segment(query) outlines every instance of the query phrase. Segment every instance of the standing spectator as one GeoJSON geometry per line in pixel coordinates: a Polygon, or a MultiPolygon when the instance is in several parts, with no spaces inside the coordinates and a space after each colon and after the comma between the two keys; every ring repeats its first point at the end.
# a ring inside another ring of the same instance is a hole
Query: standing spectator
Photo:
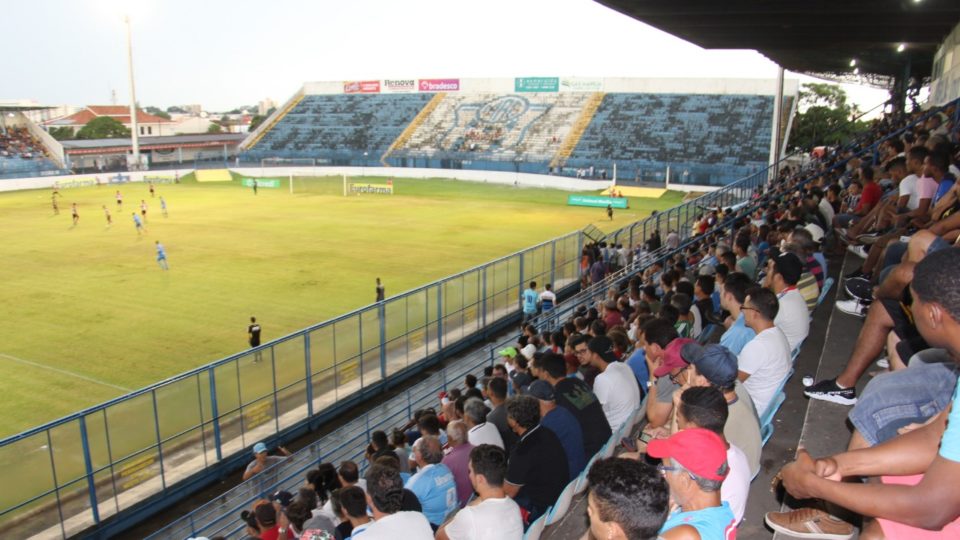
{"type": "MultiPolygon", "coordinates": [[[[261,338],[261,326],[256,322],[256,317],[250,316],[250,324],[248,327],[248,342],[251,348],[255,348],[260,346],[261,338]]],[[[254,361],[259,362],[262,358],[262,353],[258,349],[255,353],[254,361]]]]}
{"type": "Polygon", "coordinates": [[[591,468],[587,477],[590,488],[587,509],[591,538],[617,540],[651,539],[656,538],[667,517],[669,509],[669,489],[661,474],[652,466],[635,460],[612,457],[597,461],[591,468]]]}
{"type": "Polygon", "coordinates": [[[268,468],[287,459],[291,454],[288,450],[281,446],[277,449],[284,455],[280,456],[269,456],[267,446],[262,442],[258,442],[253,446],[254,460],[250,462],[246,468],[242,479],[245,481],[268,468]]]}
{"type": "Polygon", "coordinates": [[[738,358],[739,379],[744,385],[752,399],[758,414],[763,415],[776,393],[781,383],[789,374],[792,364],[790,349],[786,338],[780,328],[773,323],[778,313],[778,302],[776,297],[770,290],[759,287],[755,287],[747,291],[747,296],[743,307],[747,326],[756,332],[757,336],[745,345],[738,358]]]}
{"type": "Polygon", "coordinates": [[[539,297],[540,309],[545,314],[549,314],[557,306],[557,299],[556,295],[552,290],[552,284],[549,283],[545,285],[544,290],[539,297]]]}
{"type": "Polygon", "coordinates": [[[536,317],[537,313],[537,303],[539,296],[536,290],[537,285],[535,281],[531,281],[527,289],[522,292],[521,296],[523,317],[521,323],[521,330],[526,322],[536,317]]]}
{"type": "Polygon", "coordinates": [[[571,480],[580,474],[585,467],[587,462],[584,450],[583,433],[577,420],[567,409],[557,406],[555,399],[553,386],[545,380],[539,380],[531,384],[527,393],[539,401],[539,406],[541,425],[554,433],[560,441],[567,457],[568,468],[571,480]]]}
{"type": "Polygon", "coordinates": [[[469,431],[467,432],[468,442],[475,447],[481,444],[490,444],[504,448],[504,443],[497,428],[489,419],[492,413],[488,413],[486,405],[478,398],[470,398],[464,404],[464,422],[469,431]]]}
{"type": "Polygon", "coordinates": [[[546,353],[540,361],[544,380],[553,386],[554,394],[554,399],[558,407],[565,409],[572,414],[580,426],[583,439],[585,456],[594,456],[611,437],[612,432],[604,414],[600,403],[596,396],[586,384],[578,378],[566,376],[566,360],[558,354],[546,353]]]}
{"type": "Polygon", "coordinates": [[[463,421],[457,420],[450,422],[447,427],[448,443],[449,449],[441,462],[450,470],[453,475],[456,488],[459,507],[465,506],[473,492],[469,477],[468,466],[470,452],[474,447],[467,439],[467,428],[463,421]]]}
{"type": "Polygon", "coordinates": [[[399,536],[406,540],[432,540],[434,536],[429,522],[421,512],[401,511],[403,500],[403,482],[397,469],[380,465],[373,465],[366,474],[367,484],[366,499],[374,521],[363,533],[363,540],[396,540],[399,536]]]}
{"type": "Polygon", "coordinates": [[[508,468],[504,489],[507,495],[513,498],[519,506],[527,510],[530,523],[540,517],[555,501],[569,480],[566,455],[560,442],[554,434],[540,425],[539,404],[535,398],[523,395],[510,398],[507,402],[508,419],[512,428],[520,438],[509,459],[508,468]]]}
{"type": "Polygon", "coordinates": [[[726,445],[721,437],[705,429],[695,428],[679,431],[666,439],[651,440],[646,450],[649,456],[664,460],[659,467],[664,474],[670,489],[670,497],[679,509],[669,515],[659,533],[665,540],[686,539],[700,540],[734,538],[736,523],[729,504],[721,501],[721,486],[727,476],[726,445]]]}
{"type": "Polygon", "coordinates": [[[482,445],[471,449],[468,465],[472,488],[478,495],[477,501],[458,512],[452,520],[437,531],[436,540],[520,540],[523,535],[523,524],[520,509],[516,502],[505,494],[503,483],[507,470],[507,455],[502,449],[492,445],[482,445]]]}
{"type": "Polygon", "coordinates": [[[385,288],[383,284],[382,285],[381,280],[378,276],[376,279],[376,302],[384,301],[385,297],[385,288]]]}
{"type": "Polygon", "coordinates": [[[457,493],[456,484],[452,473],[448,467],[441,463],[443,456],[441,442],[436,438],[426,434],[414,447],[413,455],[418,469],[416,473],[407,480],[405,487],[415,494],[423,507],[423,513],[431,524],[436,527],[443,523],[447,516],[457,508],[457,493]]]}

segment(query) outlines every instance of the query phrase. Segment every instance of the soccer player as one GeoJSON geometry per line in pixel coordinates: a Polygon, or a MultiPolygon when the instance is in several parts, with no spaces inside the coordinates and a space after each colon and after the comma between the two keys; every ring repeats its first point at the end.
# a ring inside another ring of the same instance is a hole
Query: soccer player
{"type": "Polygon", "coordinates": [[[105,214],[106,221],[108,226],[112,226],[112,217],[106,205],[102,205],[103,210],[105,214]]]}
{"type": "Polygon", "coordinates": [[[146,202],[145,204],[145,200],[141,200],[141,204],[140,207],[141,213],[144,223],[146,222],[147,208],[148,208],[146,202]]]}
{"type": "Polygon", "coordinates": [[[158,241],[155,242],[157,253],[157,261],[159,266],[165,271],[169,269],[165,250],[164,246],[158,241]]]}
{"type": "Polygon", "coordinates": [[[51,198],[52,209],[53,209],[55,215],[59,215],[59,210],[56,197],[57,196],[57,192],[55,191],[51,198]]]}
{"type": "Polygon", "coordinates": [[[78,204],[74,203],[72,205],[72,213],[73,225],[76,226],[79,220],[79,216],[78,212],[77,205],[78,204]]]}
{"type": "Polygon", "coordinates": [[[382,302],[385,298],[385,287],[383,286],[379,277],[376,277],[376,302],[382,302]]]}
{"type": "Polygon", "coordinates": [[[155,188],[153,182],[151,182],[153,181],[149,182],[149,191],[152,198],[155,198],[155,188]]]}
{"type": "Polygon", "coordinates": [[[165,200],[162,195],[161,197],[160,195],[160,202],[162,214],[164,217],[168,217],[167,207],[166,204],[165,200]]]}
{"type": "Polygon", "coordinates": [[[257,196],[258,187],[258,183],[256,179],[253,179],[252,184],[252,188],[255,196],[256,194],[257,196]]]}
{"type": "Polygon", "coordinates": [[[117,209],[122,209],[122,196],[121,192],[117,189],[115,196],[117,204],[117,209]]]}
{"type": "MultiPolygon", "coordinates": [[[[253,348],[258,347],[260,343],[261,326],[256,321],[255,317],[251,316],[250,319],[251,324],[248,327],[248,339],[250,347],[253,348]]],[[[262,353],[258,349],[255,353],[254,362],[259,362],[262,358],[262,353]]]]}
{"type": "Polygon", "coordinates": [[[143,224],[139,216],[134,212],[133,211],[132,215],[138,235],[141,235],[144,230],[143,224]]]}
{"type": "Polygon", "coordinates": [[[613,220],[613,211],[612,204],[608,204],[606,211],[609,220],[613,220]]]}

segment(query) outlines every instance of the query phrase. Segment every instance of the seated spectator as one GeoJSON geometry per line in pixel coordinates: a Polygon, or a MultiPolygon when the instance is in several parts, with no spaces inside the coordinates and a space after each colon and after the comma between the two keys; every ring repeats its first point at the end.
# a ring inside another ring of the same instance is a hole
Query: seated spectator
{"type": "Polygon", "coordinates": [[[374,521],[363,533],[363,540],[396,540],[399,536],[406,540],[431,540],[435,536],[427,518],[420,512],[401,511],[403,500],[403,483],[397,469],[379,465],[375,465],[368,470],[366,477],[367,483],[366,500],[374,521]]]}
{"type": "Polygon", "coordinates": [[[508,470],[504,487],[505,493],[516,501],[519,506],[528,512],[527,521],[531,522],[540,517],[555,501],[569,480],[566,455],[558,438],[552,432],[540,426],[539,404],[535,398],[523,395],[512,397],[507,401],[508,419],[512,428],[520,438],[508,461],[508,470]]]}
{"type": "Polygon", "coordinates": [[[698,540],[734,538],[737,524],[728,503],[721,500],[721,487],[728,474],[727,456],[727,446],[721,437],[705,429],[694,428],[679,431],[667,439],[650,441],[647,450],[649,456],[664,460],[659,468],[663,471],[670,490],[670,498],[679,508],[669,515],[659,534],[666,540],[691,539],[698,540]]]}
{"type": "Polygon", "coordinates": [[[591,537],[600,540],[631,540],[656,538],[666,519],[669,511],[669,489],[661,474],[653,466],[633,460],[613,457],[596,461],[588,473],[589,490],[587,511],[591,537]]]}
{"type": "Polygon", "coordinates": [[[398,457],[389,444],[388,438],[385,432],[381,430],[376,430],[371,435],[371,442],[366,451],[365,456],[368,462],[372,462],[381,456],[389,454],[398,457]]]}
{"type": "Polygon", "coordinates": [[[355,536],[364,531],[373,523],[371,519],[367,514],[367,504],[366,495],[363,490],[355,486],[350,486],[339,491],[339,501],[343,521],[348,522],[350,531],[349,536],[355,536]]]}
{"type": "Polygon", "coordinates": [[[337,471],[337,473],[341,486],[346,487],[355,485],[365,490],[366,488],[366,480],[359,477],[359,467],[354,461],[342,461],[337,471]]]}
{"type": "Polygon", "coordinates": [[[566,377],[564,358],[558,355],[548,353],[543,356],[541,362],[543,369],[544,380],[552,385],[554,390],[554,399],[558,407],[565,409],[573,415],[580,427],[583,439],[585,456],[594,456],[611,437],[612,432],[601,405],[595,394],[591,390],[583,381],[574,377],[566,377]]]}
{"type": "Polygon", "coordinates": [[[755,280],[757,273],[757,262],[748,252],[750,245],[750,240],[749,236],[740,234],[736,238],[733,245],[733,251],[736,257],[735,270],[744,274],[751,280],[755,280]]]}
{"type": "MultiPolygon", "coordinates": [[[[328,501],[330,493],[335,489],[342,488],[336,473],[336,469],[332,463],[321,463],[317,469],[313,469],[307,472],[306,477],[306,486],[312,489],[316,492],[319,503],[324,506],[328,501]]],[[[330,517],[333,517],[331,513],[330,517]]]]}
{"type": "Polygon", "coordinates": [[[274,505],[266,501],[263,501],[255,507],[254,514],[259,532],[258,538],[262,540],[272,540],[285,539],[289,540],[293,539],[293,534],[288,528],[281,533],[281,527],[278,520],[277,511],[274,505]]]}
{"type": "MultiPolygon", "coordinates": [[[[516,442],[516,436],[508,426],[507,421],[505,402],[507,398],[508,388],[507,381],[502,378],[494,377],[488,384],[487,394],[492,406],[486,417],[486,421],[493,425],[499,433],[501,441],[500,445],[509,455],[513,446],[516,442]]],[[[495,440],[491,438],[474,441],[472,437],[470,443],[477,447],[480,444],[496,444],[495,440]]]]}
{"type": "Polygon", "coordinates": [[[287,459],[291,454],[288,450],[281,446],[277,448],[281,452],[282,456],[269,456],[266,444],[259,442],[254,445],[253,452],[255,459],[249,463],[244,472],[242,479],[245,481],[257,474],[270,467],[287,459]]]}
{"type": "Polygon", "coordinates": [[[623,325],[623,318],[616,300],[606,300],[603,305],[603,319],[602,319],[607,330],[615,326],[619,326],[623,325]]]}
{"type": "Polygon", "coordinates": [[[695,318],[691,312],[692,298],[685,293],[679,292],[673,295],[670,305],[677,309],[678,315],[678,319],[675,325],[679,337],[684,338],[693,338],[697,336],[697,331],[695,318]]]}
{"type": "MultiPolygon", "coordinates": [[[[487,408],[481,400],[473,398],[466,401],[464,405],[464,423],[468,430],[467,434],[469,443],[474,446],[478,446],[481,444],[492,444],[504,448],[504,443],[495,425],[488,421],[490,416],[487,408]]],[[[500,385],[505,388],[505,384],[501,380],[500,385]]]]}
{"type": "MultiPolygon", "coordinates": [[[[676,417],[678,430],[702,428],[712,432],[723,438],[725,426],[728,422],[728,409],[726,401],[720,391],[712,387],[690,387],[680,394],[676,417]]],[[[727,449],[726,457],[729,471],[721,486],[721,500],[728,503],[734,515],[735,523],[739,523],[743,518],[748,498],[751,480],[753,476],[746,456],[742,450],[724,439],[727,449]]]]}
{"type": "Polygon", "coordinates": [[[647,323],[643,328],[644,350],[651,377],[647,384],[648,390],[646,413],[649,428],[664,426],[668,421],[673,408],[673,392],[680,387],[667,376],[672,368],[665,371],[663,367],[665,354],[667,349],[673,341],[679,339],[676,330],[671,322],[657,318],[647,323]]]}
{"type": "MultiPolygon", "coordinates": [[[[804,262],[807,256],[797,244],[791,243],[784,243],[782,253],[791,253],[797,257],[804,266],[801,276],[796,285],[797,290],[799,291],[805,302],[808,314],[815,309],[819,298],[819,288],[813,273],[809,269],[809,265],[804,262]]],[[[819,264],[814,260],[814,263],[819,270],[819,264]]]]}
{"type": "Polygon", "coordinates": [[[734,272],[726,277],[721,287],[721,295],[720,299],[721,305],[730,314],[725,324],[727,328],[720,338],[720,343],[734,354],[738,355],[746,344],[757,335],[751,328],[746,326],[744,314],[742,313],[741,308],[746,298],[746,292],[753,286],[753,282],[744,273],[734,272]]]}
{"type": "MultiPolygon", "coordinates": [[[[933,421],[878,445],[814,460],[802,449],[796,460],[781,471],[784,488],[798,499],[819,498],[875,520],[866,522],[860,538],[914,539],[921,538],[954,538],[960,535],[960,490],[956,489],[960,476],[960,390],[954,390],[953,409],[940,413],[933,421]],[[842,478],[879,477],[879,482],[843,482],[842,478]]],[[[924,339],[933,346],[947,349],[955,361],[960,358],[960,282],[955,275],[960,263],[960,249],[950,248],[929,254],[916,265],[910,289],[917,326],[924,339]]]]}
{"type": "Polygon", "coordinates": [[[415,447],[413,455],[417,465],[417,472],[411,476],[404,486],[415,494],[423,507],[423,513],[431,524],[436,527],[443,523],[447,516],[457,508],[457,487],[452,473],[448,467],[442,463],[443,455],[441,443],[434,436],[424,436],[420,444],[415,447]]]}
{"type": "Polygon", "coordinates": [[[790,349],[787,339],[779,327],[774,325],[774,321],[778,314],[778,299],[770,290],[759,287],[755,287],[747,291],[747,296],[743,307],[746,324],[757,333],[756,337],[745,345],[738,358],[739,380],[743,383],[751,398],[758,414],[763,415],[784,379],[788,376],[792,365],[790,349]]]}
{"type": "Polygon", "coordinates": [[[437,531],[436,540],[520,540],[523,536],[523,523],[520,508],[514,500],[506,495],[504,489],[504,481],[507,470],[507,456],[503,449],[492,445],[482,445],[471,449],[468,464],[472,488],[478,495],[476,502],[464,508],[437,531]]]}
{"type": "Polygon", "coordinates": [[[774,323],[786,336],[790,352],[797,348],[809,334],[809,312],[806,301],[797,288],[797,284],[802,276],[805,268],[804,263],[793,253],[785,252],[783,253],[773,253],[768,263],[767,272],[764,285],[776,294],[779,305],[774,323]]]}
{"type": "Polygon", "coordinates": [[[574,416],[566,409],[556,404],[553,386],[548,381],[539,380],[530,385],[527,393],[539,401],[541,425],[554,433],[560,441],[566,454],[571,481],[585,468],[587,461],[584,450],[583,434],[579,424],[574,416]]]}
{"type": "Polygon", "coordinates": [[[599,336],[591,339],[588,346],[589,352],[588,356],[590,364],[601,372],[595,379],[593,390],[600,402],[608,422],[612,430],[617,430],[632,416],[639,406],[640,402],[640,395],[636,380],[631,369],[625,364],[618,361],[613,353],[613,343],[607,336],[599,336]]]}
{"type": "Polygon", "coordinates": [[[397,456],[401,473],[409,473],[409,448],[407,444],[406,436],[402,430],[395,429],[391,435],[391,442],[394,454],[397,456]]]}
{"type": "Polygon", "coordinates": [[[447,429],[449,448],[441,463],[449,469],[453,475],[456,486],[458,503],[461,508],[465,505],[473,493],[469,478],[467,465],[473,445],[468,442],[466,425],[461,421],[454,421],[448,424],[447,429]]]}
{"type": "Polygon", "coordinates": [[[728,418],[723,431],[724,438],[743,451],[747,458],[751,479],[759,473],[762,448],[762,441],[758,416],[748,392],[737,378],[738,374],[737,357],[731,352],[721,345],[712,345],[702,346],[696,343],[689,343],[681,349],[681,356],[690,363],[683,381],[685,386],[692,387],[712,386],[722,392],[728,407],[728,418]]]}

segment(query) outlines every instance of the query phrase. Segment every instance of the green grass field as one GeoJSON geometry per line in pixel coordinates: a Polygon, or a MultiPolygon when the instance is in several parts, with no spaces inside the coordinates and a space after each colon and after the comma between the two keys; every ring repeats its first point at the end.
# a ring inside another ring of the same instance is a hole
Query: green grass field
{"type": "Polygon", "coordinates": [[[633,199],[629,210],[617,211],[614,221],[607,221],[603,209],[567,207],[565,191],[438,180],[395,180],[397,195],[342,197],[340,179],[297,180],[297,193],[290,195],[285,181],[280,189],[261,188],[258,196],[235,182],[156,186],[169,205],[169,218],[160,216],[159,198],[151,199],[145,184],[122,185],[124,211],[117,211],[113,186],[63,189],[59,215],[52,215],[49,189],[0,194],[1,261],[0,320],[5,333],[0,345],[0,394],[0,436],[9,435],[245,349],[247,318],[255,314],[264,327],[264,342],[373,302],[375,277],[382,277],[390,296],[593,223],[608,231],[680,202],[682,194],[670,192],[659,199],[633,199]],[[145,235],[137,236],[131,217],[143,198],[150,205],[145,235]],[[155,260],[154,240],[161,240],[168,252],[170,272],[161,271],[155,260]],[[72,227],[69,206],[75,201],[79,205],[80,223],[72,227]],[[114,224],[107,228],[101,204],[113,213],[114,224]]]}

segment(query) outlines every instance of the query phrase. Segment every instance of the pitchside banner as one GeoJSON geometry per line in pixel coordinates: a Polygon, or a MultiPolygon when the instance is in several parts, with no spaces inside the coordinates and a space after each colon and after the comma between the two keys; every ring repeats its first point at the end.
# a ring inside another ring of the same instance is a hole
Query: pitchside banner
{"type": "Polygon", "coordinates": [[[612,208],[623,209],[628,208],[628,199],[620,197],[590,196],[592,195],[576,195],[572,194],[568,196],[568,205],[575,206],[600,207],[606,208],[609,204],[612,208]]]}
{"type": "Polygon", "coordinates": [[[520,78],[515,78],[515,92],[555,92],[559,91],[559,77],[522,77],[520,78]]]}
{"type": "Polygon", "coordinates": [[[281,180],[277,179],[257,178],[243,178],[241,181],[241,185],[248,187],[252,187],[254,180],[256,180],[258,188],[277,188],[281,187],[281,180]]]}
{"type": "Polygon", "coordinates": [[[418,87],[420,92],[441,92],[460,91],[460,79],[420,79],[418,87]]]}
{"type": "Polygon", "coordinates": [[[387,194],[391,195],[394,193],[392,182],[385,184],[362,184],[348,183],[348,191],[352,194],[387,194]]]}

